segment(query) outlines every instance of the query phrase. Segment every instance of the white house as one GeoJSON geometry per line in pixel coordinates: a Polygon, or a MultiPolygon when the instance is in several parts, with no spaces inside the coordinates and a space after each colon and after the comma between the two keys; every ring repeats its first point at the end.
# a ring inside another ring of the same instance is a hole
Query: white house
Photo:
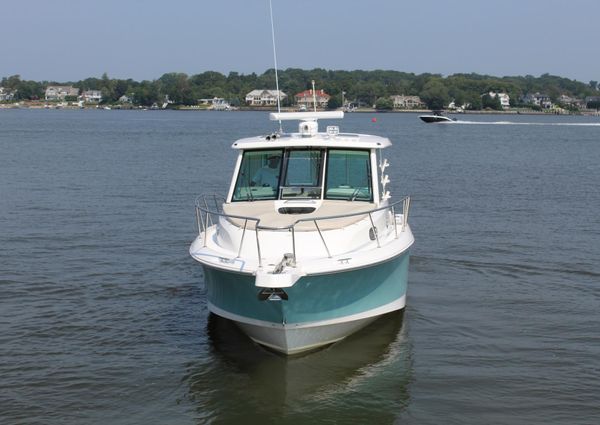
{"type": "Polygon", "coordinates": [[[500,92],[500,93],[490,91],[488,94],[493,100],[496,96],[498,96],[502,108],[505,109],[509,109],[510,107],[510,98],[508,94],[500,92]]]}
{"type": "Polygon", "coordinates": [[[79,89],[71,86],[47,86],[45,93],[45,100],[64,100],[68,96],[72,96],[77,97],[79,93],[79,89]]]}
{"type": "Polygon", "coordinates": [[[416,109],[424,107],[424,103],[421,100],[419,96],[394,95],[391,98],[393,105],[394,109],[416,109]]]}
{"type": "MultiPolygon", "coordinates": [[[[271,106],[277,104],[278,90],[256,89],[248,93],[245,98],[246,103],[251,106],[271,106]]],[[[285,93],[279,90],[279,97],[281,101],[288,97],[285,93]]]]}
{"type": "Polygon", "coordinates": [[[14,96],[14,92],[11,91],[6,88],[2,87],[0,87],[0,101],[9,101],[13,100],[14,96]]]}
{"type": "Polygon", "coordinates": [[[93,103],[98,103],[102,101],[102,92],[99,90],[87,90],[82,93],[81,98],[84,102],[93,103]]]}
{"type": "Polygon", "coordinates": [[[523,103],[533,104],[547,109],[552,107],[552,103],[549,96],[538,92],[532,94],[528,94],[522,97],[521,99],[523,103]]]}
{"type": "Polygon", "coordinates": [[[455,101],[456,100],[453,100],[448,104],[447,109],[452,111],[463,112],[469,107],[470,107],[470,104],[466,103],[462,105],[457,105],[455,101]]]}

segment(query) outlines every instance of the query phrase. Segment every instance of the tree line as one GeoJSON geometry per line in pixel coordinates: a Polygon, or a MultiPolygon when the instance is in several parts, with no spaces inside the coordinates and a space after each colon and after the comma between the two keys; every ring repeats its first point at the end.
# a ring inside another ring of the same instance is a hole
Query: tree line
{"type": "MultiPolygon", "coordinates": [[[[418,95],[428,107],[434,109],[442,108],[452,101],[457,105],[468,104],[471,109],[498,108],[497,99],[487,99],[483,94],[490,91],[507,93],[510,97],[512,106],[518,106],[519,99],[523,94],[539,92],[546,94],[555,103],[562,94],[577,98],[598,95],[600,87],[596,81],[585,83],[558,76],[546,74],[536,77],[530,75],[500,77],[476,74],[455,74],[445,77],[440,74],[418,74],[387,70],[364,71],[360,70],[349,71],[317,69],[307,70],[290,68],[278,71],[280,89],[289,96],[282,102],[284,107],[294,103],[294,95],[311,87],[311,81],[315,80],[316,88],[325,90],[331,96],[329,108],[341,107],[342,99],[361,105],[370,106],[378,104],[387,107],[386,99],[393,95],[418,95]]],[[[275,89],[275,69],[269,69],[262,74],[230,72],[227,76],[218,72],[210,71],[190,76],[184,73],[167,73],[155,80],[136,81],[132,79],[110,79],[106,73],[99,78],[93,77],[78,81],[63,82],[22,80],[19,75],[1,78],[0,86],[15,92],[14,100],[27,100],[44,99],[45,88],[49,85],[71,85],[82,90],[102,90],[103,103],[115,103],[124,95],[130,98],[134,104],[147,106],[164,101],[166,96],[176,105],[196,105],[201,98],[224,98],[233,106],[244,105],[246,94],[255,89],[275,89]]]]}

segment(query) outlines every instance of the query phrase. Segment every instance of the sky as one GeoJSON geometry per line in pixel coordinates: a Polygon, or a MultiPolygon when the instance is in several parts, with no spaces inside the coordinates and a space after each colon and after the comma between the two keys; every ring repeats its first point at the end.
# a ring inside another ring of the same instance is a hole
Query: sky
{"type": "MultiPolygon", "coordinates": [[[[600,16],[600,0],[293,0],[272,0],[278,68],[349,70],[370,70],[379,69],[448,75],[471,72],[496,76],[552,74],[584,82],[600,80],[600,36],[597,29],[600,16]]],[[[3,0],[0,4],[0,78],[18,74],[24,79],[65,82],[100,76],[106,72],[111,78],[156,79],[168,72],[182,72],[192,75],[208,71],[250,73],[262,73],[274,65],[268,0],[3,0]]]]}

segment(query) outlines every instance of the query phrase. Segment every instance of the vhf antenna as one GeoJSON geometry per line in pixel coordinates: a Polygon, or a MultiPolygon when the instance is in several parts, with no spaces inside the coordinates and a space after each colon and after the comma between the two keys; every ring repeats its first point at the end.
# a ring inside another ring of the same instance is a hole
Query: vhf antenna
{"type": "MultiPolygon", "coordinates": [[[[273,19],[272,4],[272,0],[269,0],[269,4],[271,23],[272,42],[273,46],[274,65],[275,69],[275,75],[277,95],[277,105],[278,113],[281,113],[280,96],[279,86],[278,81],[277,58],[276,52],[275,37],[273,19]]],[[[282,122],[283,121],[279,120],[279,132],[282,133],[282,122]]]]}

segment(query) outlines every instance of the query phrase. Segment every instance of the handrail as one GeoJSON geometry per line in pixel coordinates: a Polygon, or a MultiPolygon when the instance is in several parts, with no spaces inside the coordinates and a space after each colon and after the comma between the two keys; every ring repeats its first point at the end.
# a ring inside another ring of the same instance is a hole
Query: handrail
{"type": "MultiPolygon", "coordinates": [[[[226,198],[216,195],[201,195],[196,200],[195,204],[196,210],[196,214],[200,219],[198,223],[198,231],[200,236],[204,231],[203,246],[207,246],[206,232],[208,227],[208,217],[212,214],[223,217],[244,220],[244,225],[237,256],[236,258],[240,257],[246,231],[247,223],[250,220],[255,221],[257,248],[259,267],[262,267],[262,263],[260,246],[258,234],[260,219],[258,218],[223,213],[219,205],[219,199],[224,202],[226,198]],[[213,196],[216,211],[209,209],[206,200],[208,196],[213,196]],[[202,213],[206,213],[207,217],[205,221],[202,217],[202,213]],[[205,208],[203,208],[201,203],[205,203],[205,208]]],[[[213,223],[211,217],[210,221],[213,223]]]]}
{"type": "MultiPolygon", "coordinates": [[[[240,257],[246,233],[247,225],[248,221],[255,221],[255,226],[259,267],[262,267],[261,251],[258,234],[258,230],[281,231],[291,231],[292,235],[292,251],[295,261],[296,257],[296,239],[295,235],[296,227],[299,223],[308,222],[313,222],[319,234],[329,258],[332,256],[317,221],[345,218],[362,215],[368,215],[375,235],[377,246],[381,247],[378,233],[376,230],[372,215],[373,213],[384,210],[390,210],[396,239],[398,238],[398,230],[397,217],[395,213],[396,206],[402,203],[402,215],[401,232],[404,232],[407,225],[411,197],[407,196],[391,204],[365,211],[319,217],[300,218],[290,225],[277,227],[260,225],[260,218],[225,213],[221,206],[225,199],[221,196],[217,195],[202,195],[197,198],[195,203],[196,209],[196,219],[199,235],[206,232],[207,228],[214,225],[211,215],[216,215],[222,217],[243,220],[244,222],[240,244],[236,258],[240,257]],[[209,196],[214,203],[214,209],[210,208],[207,201],[209,196]],[[202,213],[206,214],[205,219],[202,213]]],[[[206,247],[206,236],[203,242],[206,247]]]]}
{"type": "Polygon", "coordinates": [[[398,201],[386,206],[375,208],[370,210],[362,211],[351,213],[334,215],[319,217],[312,217],[299,219],[290,225],[286,226],[276,227],[265,226],[261,226],[261,230],[288,230],[292,227],[301,222],[319,220],[325,220],[342,218],[346,218],[359,215],[365,215],[387,209],[389,209],[410,198],[407,196],[398,201]]]}

